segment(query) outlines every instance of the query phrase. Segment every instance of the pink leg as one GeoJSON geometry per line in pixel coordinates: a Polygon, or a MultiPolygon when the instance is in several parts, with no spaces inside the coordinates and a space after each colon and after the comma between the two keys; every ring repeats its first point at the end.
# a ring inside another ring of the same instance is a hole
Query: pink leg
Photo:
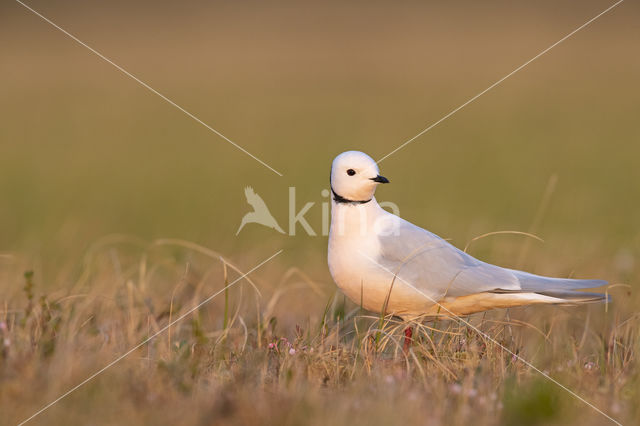
{"type": "Polygon", "coordinates": [[[413,332],[412,327],[407,327],[404,331],[405,338],[404,339],[404,343],[403,350],[405,354],[408,353],[412,343],[412,336],[413,332]]]}

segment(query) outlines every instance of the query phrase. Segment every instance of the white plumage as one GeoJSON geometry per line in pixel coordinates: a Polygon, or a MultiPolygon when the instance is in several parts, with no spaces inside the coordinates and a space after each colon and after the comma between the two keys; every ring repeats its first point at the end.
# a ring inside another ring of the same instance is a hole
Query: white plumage
{"type": "Polygon", "coordinates": [[[606,285],[606,281],[551,278],[505,268],[483,262],[463,252],[436,235],[382,209],[374,197],[375,187],[389,180],[380,176],[377,165],[372,158],[361,152],[349,151],[339,155],[332,164],[331,185],[333,195],[328,254],[329,269],[335,282],[350,299],[369,310],[381,312],[388,296],[386,312],[407,318],[438,313],[464,315],[490,309],[535,304],[572,304],[606,300],[603,294],[582,292],[575,290],[606,285]]]}

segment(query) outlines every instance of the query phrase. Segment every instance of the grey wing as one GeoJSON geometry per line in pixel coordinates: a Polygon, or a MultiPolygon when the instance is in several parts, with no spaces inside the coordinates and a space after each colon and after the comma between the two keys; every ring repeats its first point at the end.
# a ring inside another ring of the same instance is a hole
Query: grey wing
{"type": "Polygon", "coordinates": [[[521,289],[518,279],[513,272],[478,260],[458,249],[443,239],[432,233],[397,217],[394,230],[385,235],[379,235],[381,250],[379,260],[380,264],[397,276],[400,281],[413,286],[438,301],[445,296],[457,297],[485,291],[492,291],[499,289],[508,291],[521,289]]]}
{"type": "Polygon", "coordinates": [[[380,235],[381,253],[378,261],[406,284],[416,287],[419,291],[427,293],[431,298],[438,300],[445,296],[457,297],[486,291],[501,292],[532,292],[554,296],[572,294],[576,290],[604,286],[608,282],[600,280],[552,278],[500,267],[480,261],[460,250],[436,235],[395,216],[395,230],[384,236],[380,235]]]}

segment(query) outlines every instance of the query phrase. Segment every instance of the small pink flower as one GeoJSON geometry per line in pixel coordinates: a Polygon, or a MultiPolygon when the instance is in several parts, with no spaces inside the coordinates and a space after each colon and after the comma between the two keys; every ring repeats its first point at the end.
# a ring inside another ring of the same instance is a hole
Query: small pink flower
{"type": "Polygon", "coordinates": [[[0,321],[0,330],[7,330],[7,326],[6,322],[2,321],[1,323],[0,321]]]}
{"type": "Polygon", "coordinates": [[[273,349],[275,348],[275,344],[273,343],[269,343],[268,347],[269,349],[273,349]]]}
{"type": "Polygon", "coordinates": [[[296,351],[294,348],[290,348],[289,353],[291,355],[295,355],[296,351]]]}

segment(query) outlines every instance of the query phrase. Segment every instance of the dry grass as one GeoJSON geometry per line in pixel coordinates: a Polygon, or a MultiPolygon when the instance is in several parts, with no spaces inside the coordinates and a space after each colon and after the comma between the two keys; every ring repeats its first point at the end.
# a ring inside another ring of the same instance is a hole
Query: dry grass
{"type": "MultiPolygon", "coordinates": [[[[255,271],[256,284],[243,280],[146,344],[33,420],[33,424],[150,424],[393,424],[465,424],[608,423],[605,418],[529,368],[516,358],[460,322],[444,320],[416,323],[413,348],[406,356],[401,350],[404,324],[390,317],[381,319],[344,300],[342,294],[326,295],[327,287],[314,282],[302,272],[292,268],[277,279],[255,271]],[[320,300],[327,306],[312,313],[308,309],[320,300]]],[[[24,283],[22,292],[3,288],[2,333],[4,344],[0,357],[0,404],[3,424],[16,424],[162,328],[238,277],[240,272],[210,250],[182,241],[156,241],[153,245],[122,236],[103,240],[89,249],[74,289],[45,292],[37,274],[22,274],[26,267],[19,256],[3,256],[2,283],[24,283]]],[[[637,422],[639,312],[623,308],[625,303],[574,308],[532,308],[470,316],[471,323],[623,423],[637,422]]],[[[625,299],[627,288],[612,288],[613,297],[625,299]]]]}
{"type": "MultiPolygon", "coordinates": [[[[30,5],[286,175],[280,179],[12,1],[2,3],[0,34],[0,312],[0,424],[16,424],[185,313],[239,275],[214,252],[184,241],[148,242],[169,235],[217,248],[245,272],[282,247],[286,252],[250,276],[257,287],[243,280],[34,419],[33,424],[388,424],[608,424],[603,417],[462,324],[445,320],[423,323],[408,357],[400,349],[404,324],[363,311],[337,293],[326,268],[326,239],[299,232],[292,238],[253,225],[234,235],[247,208],[242,188],[254,186],[281,225],[288,223],[288,186],[296,185],[298,209],[309,200],[316,203],[306,219],[319,232],[329,164],[337,153],[356,148],[379,158],[611,4],[607,1],[396,3],[267,2],[34,2],[30,5]],[[87,244],[113,232],[137,236],[105,238],[87,250],[87,244]]],[[[403,217],[445,237],[486,261],[548,275],[590,277],[638,285],[640,194],[638,103],[638,4],[628,1],[382,163],[383,174],[395,182],[378,195],[401,206],[403,217]],[[546,245],[524,236],[494,235],[505,228],[541,235],[546,245]],[[471,237],[484,234],[493,236],[477,242],[471,237]]],[[[626,287],[612,285],[613,304],[563,308],[535,307],[473,315],[470,322],[625,424],[639,423],[639,298],[626,287]]]]}

